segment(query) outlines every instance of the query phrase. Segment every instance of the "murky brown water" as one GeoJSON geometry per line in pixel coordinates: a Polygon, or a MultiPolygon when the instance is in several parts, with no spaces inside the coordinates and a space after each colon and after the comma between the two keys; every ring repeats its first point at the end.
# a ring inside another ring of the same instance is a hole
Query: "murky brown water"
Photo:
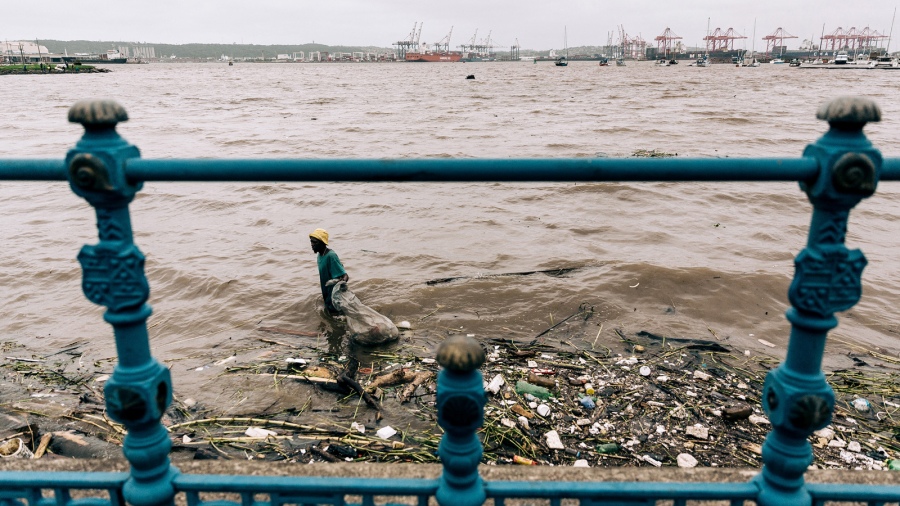
{"type": "MultiPolygon", "coordinates": [[[[361,300],[395,319],[414,323],[413,337],[386,351],[427,356],[449,332],[529,340],[585,303],[599,311],[591,329],[608,347],[620,342],[613,329],[713,340],[756,351],[783,354],[789,329],[783,315],[794,256],[804,245],[811,208],[795,183],[526,184],[164,184],[148,184],[131,207],[137,244],[146,255],[154,314],[150,319],[153,353],[173,368],[176,394],[260,411],[245,392],[254,385],[218,376],[223,366],[210,366],[240,349],[234,366],[273,356],[256,339],[261,336],[337,354],[374,358],[339,339],[262,335],[255,326],[273,326],[305,331],[328,330],[316,307],[321,306],[315,260],[306,235],[317,226],[328,229],[361,300]],[[564,276],[498,274],[576,268],[564,276]],[[431,285],[427,281],[450,276],[462,279],[431,285]],[[777,344],[775,350],[763,347],[758,338],[777,344]]],[[[590,62],[573,62],[568,68],[529,64],[379,65],[235,64],[116,66],[111,74],[75,76],[6,76],[0,118],[0,157],[62,157],[80,135],[81,126],[66,123],[66,109],[80,98],[116,98],[132,118],[118,129],[148,157],[555,157],[628,156],[640,149],[657,149],[687,157],[796,156],[827,127],[813,118],[819,104],[840,94],[866,95],[880,103],[885,121],[865,131],[886,156],[898,156],[900,144],[900,71],[807,71],[772,65],[753,69],[726,66],[657,68],[650,63],[601,68],[590,62]]],[[[111,330],[80,290],[80,269],[75,257],[82,244],[97,242],[93,212],[62,183],[0,183],[4,252],[0,258],[0,340],[22,342],[42,354],[76,341],[87,341],[85,361],[114,356],[111,330]]],[[[896,355],[900,292],[900,188],[884,182],[877,193],[852,213],[847,242],[867,254],[863,300],[831,335],[830,364],[842,365],[847,342],[882,347],[896,355]]],[[[579,326],[570,338],[581,339],[587,330],[579,326]]],[[[296,354],[311,357],[319,353],[307,348],[296,354]]]]}

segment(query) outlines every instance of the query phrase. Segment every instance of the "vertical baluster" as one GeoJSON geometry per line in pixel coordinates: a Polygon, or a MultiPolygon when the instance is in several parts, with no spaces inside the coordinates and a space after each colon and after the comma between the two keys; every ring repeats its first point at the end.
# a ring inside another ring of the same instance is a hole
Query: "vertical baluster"
{"type": "Polygon", "coordinates": [[[803,475],[814,458],[808,436],[831,423],[835,399],[833,391],[826,381],[821,367],[827,333],[838,324],[835,312],[847,310],[857,303],[861,295],[861,278],[866,259],[859,250],[848,250],[844,244],[849,213],[856,204],[874,193],[882,160],[880,153],[874,149],[861,130],[868,121],[880,121],[880,111],[872,101],[856,98],[840,98],[822,106],[816,116],[829,122],[829,132],[804,150],[804,156],[814,157],[819,161],[820,173],[814,181],[801,182],[801,187],[807,194],[814,208],[806,248],[795,258],[795,275],[789,290],[790,307],[786,315],[792,327],[786,360],[767,375],[762,394],[764,408],[774,426],[763,446],[763,470],[756,480],[760,487],[759,506],[790,505],[807,506],[813,501],[805,488],[803,475]]]}
{"type": "Polygon", "coordinates": [[[443,368],[438,377],[437,396],[438,424],[445,430],[438,451],[444,468],[435,495],[440,505],[469,506],[481,505],[487,497],[478,468],[484,449],[475,432],[483,425],[485,398],[482,376],[478,368],[484,363],[485,355],[480,345],[472,338],[460,336],[447,338],[439,347],[437,360],[443,368]]]}
{"type": "Polygon", "coordinates": [[[151,356],[146,321],[152,310],[145,302],[149,296],[149,286],[143,272],[144,257],[134,243],[128,206],[142,185],[126,181],[124,166],[127,159],[139,157],[138,149],[125,141],[115,130],[116,124],[128,118],[122,106],[110,101],[81,101],[69,110],[69,121],[80,123],[85,127],[85,134],[67,155],[66,162],[71,189],[95,208],[100,242],[96,245],[83,247],[78,257],[83,269],[82,287],[88,299],[107,308],[103,318],[113,326],[118,358],[114,372],[104,389],[108,415],[125,426],[128,432],[122,450],[131,465],[131,475],[123,488],[124,498],[133,506],[153,506],[173,503],[174,493],[172,480],[178,470],[170,466],[168,454],[172,444],[160,420],[172,400],[170,372],[151,356]]]}

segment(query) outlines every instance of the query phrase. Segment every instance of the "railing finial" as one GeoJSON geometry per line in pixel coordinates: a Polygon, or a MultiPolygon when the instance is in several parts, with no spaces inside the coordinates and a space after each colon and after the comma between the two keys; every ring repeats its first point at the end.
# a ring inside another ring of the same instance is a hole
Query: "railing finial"
{"type": "Polygon", "coordinates": [[[836,98],[821,105],[816,114],[817,119],[828,121],[831,127],[852,130],[861,130],[869,122],[879,122],[881,118],[881,111],[879,107],[873,100],[867,98],[846,96],[836,98]]]}
{"type": "Polygon", "coordinates": [[[125,109],[118,103],[112,100],[104,99],[93,99],[91,100],[82,100],[77,102],[69,109],[68,116],[69,122],[82,124],[87,129],[97,129],[114,128],[117,124],[128,120],[128,115],[125,109]]]}
{"type": "Polygon", "coordinates": [[[445,431],[438,448],[438,452],[444,467],[435,496],[439,504],[451,504],[459,506],[479,506],[487,499],[483,483],[477,469],[484,451],[476,432],[483,425],[485,398],[483,379],[479,368],[485,361],[485,354],[480,344],[470,337],[459,335],[448,338],[438,348],[437,359],[443,369],[438,375],[436,404],[438,415],[438,423],[445,431]]]}
{"type": "Polygon", "coordinates": [[[442,342],[438,350],[437,357],[438,363],[445,368],[455,372],[471,372],[481,367],[485,360],[485,354],[483,348],[473,339],[467,336],[458,335],[449,338],[442,342]]]}

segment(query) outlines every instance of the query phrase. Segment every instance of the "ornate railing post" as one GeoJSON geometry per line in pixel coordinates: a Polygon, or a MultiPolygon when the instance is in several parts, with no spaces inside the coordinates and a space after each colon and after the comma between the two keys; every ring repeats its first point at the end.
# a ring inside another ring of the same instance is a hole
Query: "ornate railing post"
{"type": "Polygon", "coordinates": [[[863,199],[872,195],[877,185],[882,158],[861,131],[868,121],[880,121],[880,111],[872,101],[855,98],[840,98],[821,106],[816,117],[828,121],[831,129],[803,152],[804,156],[815,157],[819,162],[820,172],[814,181],[800,182],[814,208],[806,248],[795,258],[795,275],[789,290],[791,306],[786,315],[792,326],[786,360],[768,374],[763,389],[763,406],[773,426],[763,446],[763,470],[756,480],[761,490],[757,503],[762,506],[811,504],[811,497],[805,488],[803,475],[814,459],[808,436],[831,423],[835,399],[833,390],[827,383],[821,367],[827,333],[838,324],[835,312],[847,310],[857,303],[861,295],[861,278],[866,259],[860,250],[848,250],[844,244],[850,210],[863,199]]]}
{"type": "Polygon", "coordinates": [[[127,181],[124,167],[127,159],[139,157],[139,150],[125,141],[115,130],[117,123],[128,119],[125,110],[114,101],[80,101],[69,110],[69,121],[80,123],[85,127],[85,134],[65,158],[71,189],[95,208],[100,242],[96,245],[83,247],[78,256],[83,270],[82,288],[88,300],[108,308],[103,318],[113,326],[119,360],[104,390],[108,415],[125,426],[128,432],[124,440],[123,453],[132,465],[131,475],[124,488],[125,500],[136,506],[153,506],[173,503],[174,490],[171,482],[178,469],[171,468],[168,456],[171,442],[160,420],[172,400],[171,376],[168,369],[151,357],[146,321],[152,312],[146,301],[149,296],[149,286],[144,274],[144,257],[134,243],[128,206],[142,185],[127,181]]]}
{"type": "Polygon", "coordinates": [[[439,347],[437,359],[443,368],[438,376],[437,399],[438,423],[445,431],[438,450],[444,468],[435,497],[441,505],[472,506],[483,504],[486,498],[483,482],[477,470],[484,451],[475,431],[483,425],[485,397],[482,375],[478,369],[485,361],[484,351],[474,339],[461,336],[447,338],[439,347]]]}

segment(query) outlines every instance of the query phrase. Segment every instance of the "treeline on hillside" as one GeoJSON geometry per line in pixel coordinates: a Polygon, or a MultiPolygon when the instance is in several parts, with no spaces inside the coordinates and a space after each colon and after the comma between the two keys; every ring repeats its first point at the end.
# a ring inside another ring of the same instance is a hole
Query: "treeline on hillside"
{"type": "Polygon", "coordinates": [[[305,53],[316,51],[333,53],[338,52],[350,53],[355,52],[378,53],[392,51],[391,48],[368,46],[363,47],[353,46],[333,46],[312,43],[293,45],[220,44],[204,44],[200,43],[186,44],[167,44],[147,42],[103,41],[94,41],[78,40],[74,41],[38,40],[40,44],[46,46],[51,53],[104,53],[108,50],[123,47],[153,47],[157,57],[167,57],[174,55],[180,58],[218,58],[224,55],[235,59],[250,58],[272,58],[279,54],[289,54],[301,51],[305,53]]]}

